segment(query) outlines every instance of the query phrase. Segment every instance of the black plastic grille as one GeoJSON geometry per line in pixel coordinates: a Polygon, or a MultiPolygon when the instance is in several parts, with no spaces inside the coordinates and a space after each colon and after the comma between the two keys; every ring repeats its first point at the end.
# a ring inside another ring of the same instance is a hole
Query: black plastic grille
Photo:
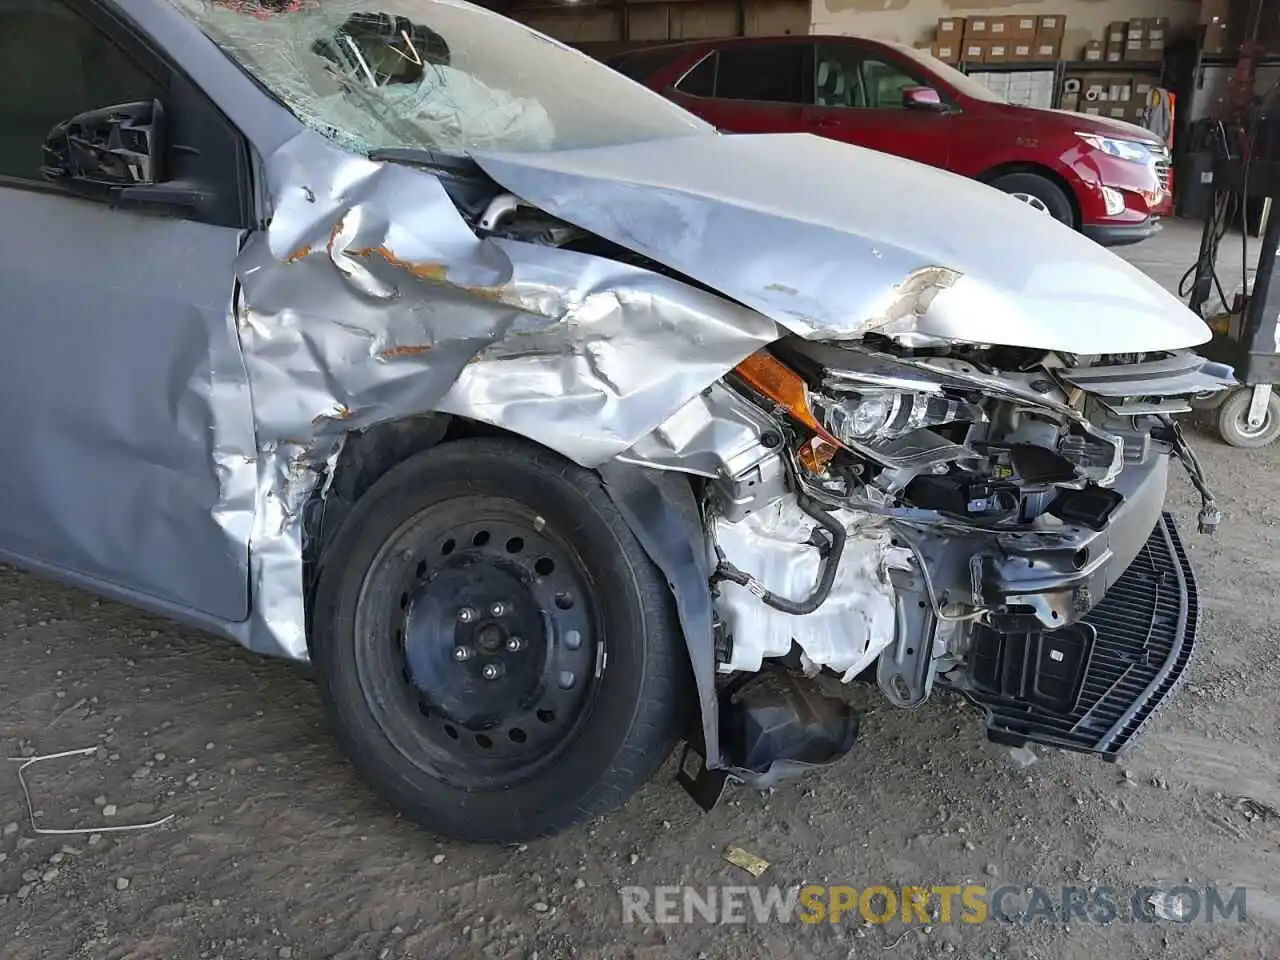
{"type": "Polygon", "coordinates": [[[1170,515],[1165,513],[1143,549],[1099,604],[1084,619],[1096,629],[1097,638],[1079,701],[1071,714],[1054,714],[1023,701],[977,690],[966,691],[968,696],[986,708],[988,733],[993,740],[1008,743],[1034,742],[1084,752],[1097,752],[1112,760],[1129,745],[1182,678],[1193,651],[1199,616],[1194,577],[1170,515]]]}

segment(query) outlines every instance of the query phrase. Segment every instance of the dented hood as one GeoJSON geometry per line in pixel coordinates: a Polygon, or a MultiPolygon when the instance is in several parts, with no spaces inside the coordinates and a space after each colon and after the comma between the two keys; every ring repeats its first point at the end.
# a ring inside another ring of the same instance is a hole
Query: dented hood
{"type": "Polygon", "coordinates": [[[493,179],[527,203],[684,274],[762,313],[801,336],[822,340],[852,340],[873,332],[916,344],[936,338],[1086,354],[1143,352],[1191,347],[1210,339],[1207,326],[1172,295],[1119,257],[1029,206],[973,181],[889,155],[802,134],[798,135],[705,135],[578,151],[531,154],[480,154],[474,158],[493,179]]]}

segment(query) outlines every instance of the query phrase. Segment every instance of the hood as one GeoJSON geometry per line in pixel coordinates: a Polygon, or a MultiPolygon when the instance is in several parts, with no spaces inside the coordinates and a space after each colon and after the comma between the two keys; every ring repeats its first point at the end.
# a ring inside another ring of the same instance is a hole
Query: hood
{"type": "Polygon", "coordinates": [[[473,158],[500,185],[532,205],[675,270],[767,316],[800,336],[820,340],[853,340],[876,331],[910,345],[940,339],[1086,354],[1146,352],[1190,347],[1208,341],[1211,332],[1197,316],[1148,277],[1110,252],[1027,205],[978,183],[921,164],[809,135],[700,135],[579,151],[532,154],[479,154],[473,158]]]}
{"type": "Polygon", "coordinates": [[[1135,141],[1155,147],[1167,147],[1166,142],[1158,135],[1142,126],[1113,118],[1059,109],[1035,108],[1025,107],[1021,109],[1034,109],[1039,112],[1059,115],[1064,125],[1069,125],[1076,131],[1135,141]]]}

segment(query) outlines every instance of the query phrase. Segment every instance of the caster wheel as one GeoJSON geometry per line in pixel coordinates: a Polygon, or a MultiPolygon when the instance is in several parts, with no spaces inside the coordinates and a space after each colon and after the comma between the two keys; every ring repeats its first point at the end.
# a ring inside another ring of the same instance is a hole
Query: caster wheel
{"type": "Polygon", "coordinates": [[[1280,435],[1280,395],[1274,393],[1270,396],[1262,422],[1256,427],[1249,424],[1248,413],[1253,391],[1247,388],[1235,391],[1219,408],[1217,414],[1217,429],[1223,440],[1230,445],[1241,448],[1259,448],[1273,443],[1280,435]]]}

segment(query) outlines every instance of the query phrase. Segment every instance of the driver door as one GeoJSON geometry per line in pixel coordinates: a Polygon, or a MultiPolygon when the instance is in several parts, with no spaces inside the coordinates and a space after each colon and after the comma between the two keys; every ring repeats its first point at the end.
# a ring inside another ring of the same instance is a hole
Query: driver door
{"type": "Polygon", "coordinates": [[[245,465],[253,462],[253,419],[231,306],[235,287],[233,268],[250,209],[235,192],[246,168],[243,142],[212,105],[101,9],[80,0],[0,0],[0,291],[0,408],[5,411],[5,455],[0,464],[0,556],[147,605],[224,621],[244,620],[248,611],[248,516],[234,507],[252,507],[252,484],[244,490],[245,465]],[[198,208],[116,209],[105,193],[89,195],[42,175],[45,139],[54,125],[89,110],[152,99],[164,105],[167,140],[176,175],[201,186],[211,200],[198,208]]]}
{"type": "Polygon", "coordinates": [[[906,109],[901,91],[912,86],[932,86],[927,76],[919,76],[888,55],[852,43],[821,42],[816,45],[814,62],[815,78],[813,103],[804,110],[806,130],[815,134],[915,160],[935,167],[948,168],[954,124],[950,113],[906,109]]]}

